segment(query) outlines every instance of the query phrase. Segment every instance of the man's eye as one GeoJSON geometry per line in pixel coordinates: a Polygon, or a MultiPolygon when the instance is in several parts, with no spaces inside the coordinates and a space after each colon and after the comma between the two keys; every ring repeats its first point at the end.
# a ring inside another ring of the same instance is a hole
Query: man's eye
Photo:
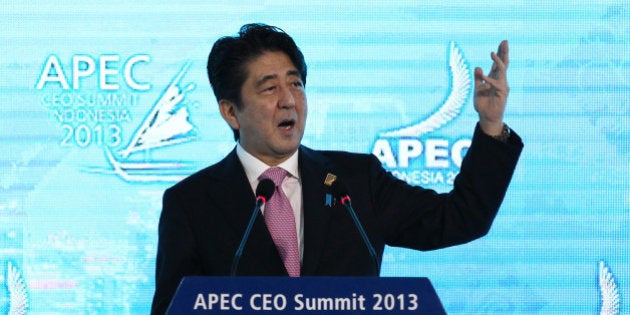
{"type": "Polygon", "coordinates": [[[297,81],[293,83],[294,86],[299,87],[303,87],[303,85],[301,81],[297,81]]]}

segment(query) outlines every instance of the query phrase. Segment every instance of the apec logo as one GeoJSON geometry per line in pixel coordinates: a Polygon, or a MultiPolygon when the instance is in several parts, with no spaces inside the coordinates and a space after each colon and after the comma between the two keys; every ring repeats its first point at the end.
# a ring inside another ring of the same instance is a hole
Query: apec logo
{"type": "Polygon", "coordinates": [[[101,147],[104,151],[106,159],[110,167],[104,168],[91,167],[88,171],[98,173],[115,174],[127,181],[134,182],[177,181],[185,177],[189,172],[183,164],[166,161],[132,160],[132,154],[139,152],[148,153],[155,149],[168,147],[190,141],[195,139],[196,128],[190,120],[189,107],[198,103],[190,101],[187,97],[197,86],[193,83],[183,84],[183,79],[192,63],[186,61],[157,98],[146,103],[141,97],[146,97],[153,86],[137,76],[138,69],[148,67],[151,60],[150,55],[138,54],[125,58],[116,54],[107,54],[94,57],[83,54],[76,54],[70,58],[70,63],[64,65],[56,55],[50,55],[44,63],[35,87],[37,91],[41,91],[40,104],[51,113],[52,119],[60,123],[65,132],[59,142],[60,147],[74,147],[85,148],[93,146],[101,147]],[[136,107],[141,108],[146,107],[148,111],[145,117],[132,134],[128,135],[122,124],[134,122],[131,114],[136,107]]]}
{"type": "Polygon", "coordinates": [[[131,109],[140,103],[141,92],[151,90],[151,85],[138,79],[134,75],[134,69],[142,66],[146,67],[150,61],[150,55],[134,55],[123,61],[120,55],[111,54],[94,57],[83,54],[74,55],[70,59],[70,63],[65,65],[61,62],[59,57],[53,54],[48,56],[37,79],[36,90],[41,91],[40,105],[48,111],[54,120],[60,123],[64,132],[59,144],[63,147],[76,147],[85,148],[91,146],[117,147],[123,143],[123,130],[121,125],[132,120],[131,109]]]}
{"type": "Polygon", "coordinates": [[[464,156],[471,143],[471,138],[450,139],[446,138],[428,138],[427,135],[447,125],[460,114],[462,108],[471,95],[472,89],[470,68],[457,45],[451,41],[448,53],[449,74],[450,78],[448,94],[443,102],[439,105],[435,111],[426,118],[408,125],[379,133],[371,151],[396,177],[415,185],[452,185],[460,167],[464,156]]]}
{"type": "MultiPolygon", "coordinates": [[[[113,54],[114,55],[102,55],[97,58],[94,58],[88,55],[74,55],[72,58],[70,73],[66,73],[62,64],[56,55],[50,55],[47,59],[38,80],[36,87],[37,91],[43,89],[45,85],[55,83],[59,84],[64,90],[70,89],[69,75],[72,77],[71,81],[73,90],[78,90],[82,81],[87,79],[96,73],[100,90],[118,90],[121,86],[116,80],[121,73],[121,68],[119,64],[121,60],[121,56],[113,54]]],[[[123,82],[131,89],[140,91],[149,90],[152,86],[148,83],[139,82],[133,75],[133,70],[136,65],[150,62],[150,57],[147,55],[133,55],[123,62],[122,69],[123,82]]]]}

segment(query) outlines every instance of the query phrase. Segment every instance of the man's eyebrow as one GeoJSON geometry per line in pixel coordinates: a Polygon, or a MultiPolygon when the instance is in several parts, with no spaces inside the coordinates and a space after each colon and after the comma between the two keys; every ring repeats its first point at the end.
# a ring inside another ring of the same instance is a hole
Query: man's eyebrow
{"type": "Polygon", "coordinates": [[[255,85],[257,88],[263,85],[267,82],[271,80],[279,78],[277,74],[269,74],[271,75],[266,75],[261,78],[261,79],[257,81],[255,85]]]}
{"type": "Polygon", "coordinates": [[[296,76],[300,78],[301,78],[301,75],[299,71],[297,70],[290,70],[288,71],[287,72],[287,76],[296,76]]]}
{"type": "MultiPolygon", "coordinates": [[[[257,81],[255,85],[257,88],[263,85],[267,82],[278,78],[278,74],[270,74],[264,76],[259,80],[257,81]]],[[[285,74],[288,76],[295,76],[301,79],[301,75],[299,71],[297,70],[290,70],[285,74]]]]}

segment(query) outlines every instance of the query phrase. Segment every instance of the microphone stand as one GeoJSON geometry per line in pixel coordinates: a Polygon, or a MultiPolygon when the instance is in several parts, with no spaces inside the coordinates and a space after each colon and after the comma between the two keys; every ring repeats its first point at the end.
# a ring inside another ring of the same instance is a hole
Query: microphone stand
{"type": "Polygon", "coordinates": [[[341,199],[342,206],[345,206],[353,220],[364,242],[373,261],[373,267],[374,275],[379,276],[379,265],[376,252],[370,241],[353,208],[351,202],[351,198],[346,193],[341,199]]]}

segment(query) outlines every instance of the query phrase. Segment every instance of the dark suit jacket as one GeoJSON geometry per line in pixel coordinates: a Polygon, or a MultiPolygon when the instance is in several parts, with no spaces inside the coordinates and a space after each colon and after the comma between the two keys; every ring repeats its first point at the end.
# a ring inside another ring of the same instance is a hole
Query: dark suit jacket
{"type": "MultiPolygon", "coordinates": [[[[332,173],[345,182],[352,200],[353,206],[375,249],[380,262],[385,244],[422,250],[431,250],[468,242],[487,233],[503,199],[522,148],[522,142],[514,132],[507,144],[487,136],[477,128],[451,193],[445,194],[406,184],[383,169],[379,160],[372,155],[330,151],[315,151],[303,146],[299,148],[299,167],[303,190],[304,250],[301,274],[305,276],[335,275],[354,276],[375,275],[372,260],[348,212],[339,204],[327,207],[325,200],[327,193],[332,193],[324,181],[327,174],[332,173]]],[[[182,277],[192,275],[224,276],[229,274],[234,254],[240,242],[255,204],[255,197],[237,154],[233,151],[218,163],[196,173],[167,190],[164,195],[162,212],[159,225],[159,240],[156,267],[156,290],[151,311],[159,315],[165,311],[182,277]]],[[[239,264],[238,275],[270,275],[287,276],[286,271],[262,217],[259,213],[239,264]]]]}

